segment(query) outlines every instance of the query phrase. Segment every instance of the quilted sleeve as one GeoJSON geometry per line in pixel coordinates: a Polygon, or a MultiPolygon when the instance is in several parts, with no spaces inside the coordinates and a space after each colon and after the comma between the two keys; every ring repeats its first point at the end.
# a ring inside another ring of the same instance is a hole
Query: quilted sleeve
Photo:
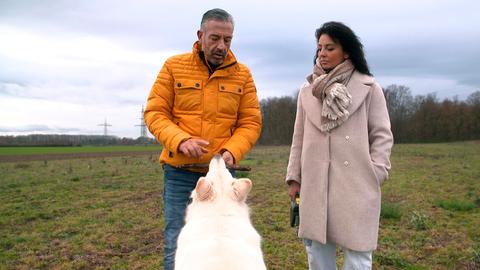
{"type": "Polygon", "coordinates": [[[247,68],[246,72],[248,73],[246,82],[244,87],[245,93],[241,99],[239,107],[236,127],[232,136],[222,148],[231,152],[234,157],[236,162],[239,162],[249,150],[253,147],[260,135],[262,121],[260,108],[255,85],[250,71],[247,68]]]}
{"type": "Polygon", "coordinates": [[[167,150],[176,154],[177,153],[179,145],[182,141],[192,137],[188,133],[184,131],[176,124],[172,120],[172,110],[175,96],[173,83],[174,83],[170,67],[170,61],[167,60],[158,75],[148,97],[144,116],[145,122],[150,131],[155,137],[167,150]]]}

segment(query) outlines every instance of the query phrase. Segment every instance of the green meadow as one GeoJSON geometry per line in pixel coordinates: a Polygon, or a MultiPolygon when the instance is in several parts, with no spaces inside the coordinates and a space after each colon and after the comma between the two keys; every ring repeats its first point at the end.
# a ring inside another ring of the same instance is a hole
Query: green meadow
{"type": "MultiPolygon", "coordinates": [[[[0,269],[162,269],[162,170],[158,163],[158,157],[149,154],[144,156],[14,162],[0,163],[0,269]]],[[[480,269],[480,142],[440,144],[405,144],[393,146],[391,178],[382,185],[382,209],[378,248],[374,253],[374,269],[480,269]]],[[[289,227],[289,200],[284,182],[289,150],[287,146],[268,147],[257,146],[242,163],[252,168],[251,172],[237,175],[249,177],[255,183],[247,202],[251,208],[252,222],[263,238],[262,247],[268,270],[307,269],[305,250],[294,229],[289,227]]],[[[0,148],[0,154],[8,153],[7,148],[0,148]]],[[[77,150],[84,147],[71,147],[77,150]]]]}
{"type": "Polygon", "coordinates": [[[118,146],[90,146],[68,147],[0,147],[0,156],[15,155],[23,155],[46,154],[66,154],[89,153],[119,152],[130,151],[150,151],[161,150],[161,146],[157,145],[135,146],[118,146]]]}

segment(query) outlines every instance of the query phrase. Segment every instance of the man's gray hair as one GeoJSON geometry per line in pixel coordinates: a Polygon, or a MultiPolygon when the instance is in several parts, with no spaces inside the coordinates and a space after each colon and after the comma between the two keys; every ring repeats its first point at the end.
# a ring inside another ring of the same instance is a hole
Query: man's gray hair
{"type": "Polygon", "coordinates": [[[209,10],[203,15],[200,26],[203,31],[205,25],[208,20],[213,20],[232,23],[232,26],[234,26],[234,23],[232,15],[228,13],[228,12],[224,10],[219,8],[209,10]]]}

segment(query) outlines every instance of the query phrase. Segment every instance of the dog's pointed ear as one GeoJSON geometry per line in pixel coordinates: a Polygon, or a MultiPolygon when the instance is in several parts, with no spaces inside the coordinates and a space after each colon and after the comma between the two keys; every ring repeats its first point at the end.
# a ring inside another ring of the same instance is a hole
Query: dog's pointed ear
{"type": "Polygon", "coordinates": [[[209,181],[204,177],[200,177],[196,185],[196,187],[195,189],[198,200],[203,201],[211,199],[213,195],[213,192],[212,183],[209,181]]]}
{"type": "Polygon", "coordinates": [[[252,187],[252,183],[250,179],[246,178],[242,178],[235,180],[232,186],[233,188],[233,199],[240,202],[245,201],[246,198],[252,187]]]}

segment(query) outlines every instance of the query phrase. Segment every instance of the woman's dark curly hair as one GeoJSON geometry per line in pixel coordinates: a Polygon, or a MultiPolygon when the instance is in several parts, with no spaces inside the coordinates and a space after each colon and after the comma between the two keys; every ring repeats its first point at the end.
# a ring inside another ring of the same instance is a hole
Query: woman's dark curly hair
{"type": "MultiPolygon", "coordinates": [[[[349,57],[353,64],[356,70],[363,74],[372,75],[369,70],[367,62],[364,55],[363,46],[359,39],[356,35],[349,27],[344,24],[340,22],[336,22],[332,21],[323,24],[320,28],[316,29],[315,36],[318,44],[319,39],[322,34],[326,34],[332,38],[335,42],[340,44],[345,52],[348,53],[349,57]]],[[[318,54],[318,48],[314,60],[314,65],[318,54]]]]}

